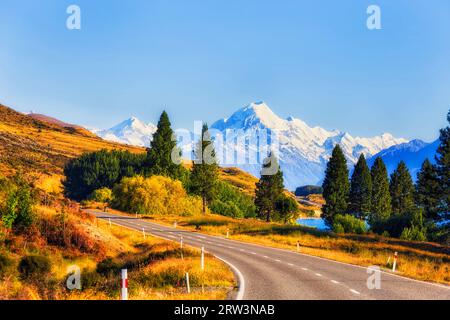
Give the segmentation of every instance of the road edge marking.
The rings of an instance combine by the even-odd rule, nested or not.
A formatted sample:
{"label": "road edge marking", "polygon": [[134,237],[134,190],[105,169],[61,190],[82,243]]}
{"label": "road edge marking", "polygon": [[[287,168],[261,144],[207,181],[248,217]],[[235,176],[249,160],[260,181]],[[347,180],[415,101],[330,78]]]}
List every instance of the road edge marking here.
{"label": "road edge marking", "polygon": [[238,291],[235,300],[243,300],[243,298],[245,291],[245,282],[244,277],[238,268],[228,261],[216,255],[213,256],[215,257],[231,267],[231,268],[237,276],[238,278]]}

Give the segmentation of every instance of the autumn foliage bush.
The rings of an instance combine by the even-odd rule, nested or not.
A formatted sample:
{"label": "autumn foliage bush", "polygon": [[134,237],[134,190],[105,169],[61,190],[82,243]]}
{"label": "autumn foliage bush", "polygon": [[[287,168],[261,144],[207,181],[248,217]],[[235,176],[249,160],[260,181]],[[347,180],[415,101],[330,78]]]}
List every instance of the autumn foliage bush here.
{"label": "autumn foliage bush", "polygon": [[180,215],[192,215],[201,212],[201,204],[200,200],[194,197],[188,196],[181,182],[176,180],[161,176],[154,176],[147,178],[140,176],[125,178],[113,188],[113,207],[128,212],[140,214],[165,215],[169,214]]}

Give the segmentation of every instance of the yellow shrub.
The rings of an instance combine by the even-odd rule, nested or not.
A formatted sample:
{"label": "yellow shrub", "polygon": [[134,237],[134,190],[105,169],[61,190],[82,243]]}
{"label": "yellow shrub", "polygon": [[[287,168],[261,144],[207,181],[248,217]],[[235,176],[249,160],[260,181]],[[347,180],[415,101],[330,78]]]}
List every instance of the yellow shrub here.
{"label": "yellow shrub", "polygon": [[197,210],[195,207],[199,206],[198,201],[190,198],[184,189],[181,182],[166,177],[158,176],[153,176],[149,178],[145,178],[141,176],[135,176],[137,177],[125,178],[113,190],[114,196],[114,206],[122,210],[134,213],[145,214],[194,214]]}

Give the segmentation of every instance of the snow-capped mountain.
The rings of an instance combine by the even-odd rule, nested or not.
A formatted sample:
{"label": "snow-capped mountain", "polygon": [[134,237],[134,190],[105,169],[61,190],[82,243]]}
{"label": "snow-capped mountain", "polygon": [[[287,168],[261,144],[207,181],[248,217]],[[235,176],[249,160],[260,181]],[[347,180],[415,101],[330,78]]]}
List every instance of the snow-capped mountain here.
{"label": "snow-capped mountain", "polygon": [[404,161],[409,169],[414,180],[416,180],[418,171],[419,171],[424,161],[428,158],[430,162],[435,163],[435,155],[440,142],[439,139],[431,143],[427,143],[421,140],[413,140],[409,142],[393,146],[378,153],[368,160],[368,164],[372,165],[377,157],[381,157],[386,165],[389,175],[397,168],[399,161]]}
{"label": "snow-capped mountain", "polygon": [[[340,144],[348,161],[349,166],[353,166],[362,152],[369,158],[382,150],[409,141],[399,138],[394,138],[390,133],[370,138],[354,137],[347,133],[336,130],[328,131],[320,127],[311,127],[301,120],[291,117],[284,119],[278,117],[263,101],[249,105],[237,111],[228,118],[217,121],[210,127],[225,133],[229,130],[241,130],[239,134],[247,139],[251,140],[257,132],[266,131],[277,134],[279,142],[279,162],[284,174],[285,186],[292,191],[298,186],[310,184],[316,185],[321,183],[328,160],[336,144]],[[235,141],[226,141],[224,144],[229,153],[230,147],[237,156],[234,158],[242,157],[249,149],[249,142],[240,144]],[[225,165],[236,166],[258,177],[263,159],[259,159],[259,163],[255,164],[229,163],[225,160]]]}
{"label": "snow-capped mountain", "polygon": [[93,130],[93,132],[103,139],[110,141],[132,145],[139,146],[149,146],[153,135],[156,131],[156,126],[151,123],[146,124],[135,117],[130,117],[132,118],[126,120],[115,126],[109,129],[103,130]]}
{"label": "snow-capped mountain", "polygon": [[[274,137],[278,138],[278,155],[280,164],[284,174],[285,186],[291,190],[303,185],[316,185],[322,182],[327,162],[336,144],[340,144],[349,163],[349,167],[353,167],[362,152],[369,158],[381,151],[400,144],[407,143],[407,139],[395,138],[389,133],[370,138],[354,137],[348,133],[335,130],[329,131],[320,127],[311,127],[301,120],[291,117],[283,119],[278,116],[263,102],[257,102],[240,109],[227,118],[216,121],[210,128],[215,140],[217,155],[222,166],[238,167],[258,177],[266,153],[257,154],[256,158],[250,155],[262,151],[261,144],[261,133],[268,133],[266,138],[263,134],[262,138],[267,140],[269,145],[276,146]],[[133,117],[107,130],[95,130],[94,133],[107,140],[139,146],[149,146],[156,127],[152,124],[145,124],[137,118]],[[191,143],[184,141],[182,147],[186,154],[190,154]],[[199,133],[193,133],[193,137]]]}

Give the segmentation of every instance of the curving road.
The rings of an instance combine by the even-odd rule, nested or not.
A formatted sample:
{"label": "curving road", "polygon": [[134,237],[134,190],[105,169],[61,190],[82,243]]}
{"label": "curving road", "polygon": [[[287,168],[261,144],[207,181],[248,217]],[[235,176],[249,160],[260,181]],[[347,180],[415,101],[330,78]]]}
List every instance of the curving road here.
{"label": "curving road", "polygon": [[380,272],[381,282],[381,289],[368,289],[367,282],[369,276],[367,268],[352,265],[290,251],[257,245],[173,228],[144,220],[91,210],[85,210],[101,219],[110,220],[114,224],[139,231],[145,229],[146,233],[166,239],[179,242],[183,236],[183,243],[195,247],[204,246],[207,251],[230,265],[238,279],[239,289],[234,295],[234,299],[257,300],[396,300],[402,299],[439,300],[450,300],[450,287],[409,279],[385,272]]}

